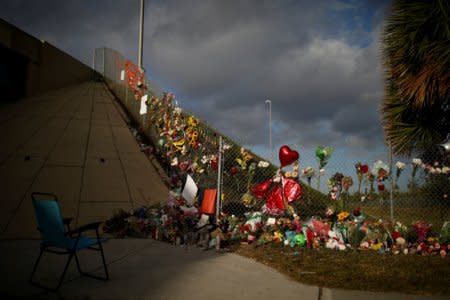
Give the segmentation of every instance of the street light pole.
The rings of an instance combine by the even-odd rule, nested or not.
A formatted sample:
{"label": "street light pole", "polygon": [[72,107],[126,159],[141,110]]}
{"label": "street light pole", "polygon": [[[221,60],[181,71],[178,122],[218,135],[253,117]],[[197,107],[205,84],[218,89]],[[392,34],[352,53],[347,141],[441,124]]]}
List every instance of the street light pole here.
{"label": "street light pole", "polygon": [[264,102],[269,104],[269,138],[270,156],[271,161],[273,164],[273,155],[272,138],[272,124],[271,126],[272,120],[272,109],[271,100],[268,99]]}
{"label": "street light pole", "polygon": [[143,69],[143,63],[142,59],[143,57],[143,42],[144,22],[144,0],[141,0],[140,3],[140,16],[139,33],[139,37],[138,62],[138,66],[142,72]]}

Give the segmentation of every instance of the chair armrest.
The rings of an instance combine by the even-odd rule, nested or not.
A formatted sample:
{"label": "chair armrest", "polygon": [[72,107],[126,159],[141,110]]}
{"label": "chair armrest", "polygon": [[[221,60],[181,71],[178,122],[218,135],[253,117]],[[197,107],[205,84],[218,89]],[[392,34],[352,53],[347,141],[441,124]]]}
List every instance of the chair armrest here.
{"label": "chair armrest", "polygon": [[78,228],[75,229],[67,232],[67,233],[65,234],[70,236],[74,234],[79,234],[85,231],[90,230],[98,230],[98,228],[102,222],[92,222],[94,223],[87,224]]}
{"label": "chair armrest", "polygon": [[63,221],[64,225],[69,226],[71,222],[73,219],[74,218],[64,218]]}
{"label": "chair armrest", "polygon": [[73,218],[63,218],[63,222],[66,227],[67,227],[67,231],[70,232],[71,230],[70,224]]}

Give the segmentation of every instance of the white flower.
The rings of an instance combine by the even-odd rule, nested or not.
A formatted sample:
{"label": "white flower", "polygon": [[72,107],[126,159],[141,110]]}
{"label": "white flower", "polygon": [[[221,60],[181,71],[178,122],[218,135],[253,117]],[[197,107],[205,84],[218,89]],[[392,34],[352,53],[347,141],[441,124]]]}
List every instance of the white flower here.
{"label": "white flower", "polygon": [[414,165],[418,165],[416,166],[421,165],[422,165],[422,160],[419,158],[416,158],[412,159],[413,166]]}
{"label": "white flower", "polygon": [[319,174],[322,175],[326,174],[325,173],[325,169],[323,168],[319,170]]}
{"label": "white flower", "polygon": [[269,166],[269,162],[263,161],[259,161],[257,166],[260,168],[267,168]]}
{"label": "white flower", "polygon": [[445,174],[446,174],[450,173],[450,167],[444,166],[442,169],[442,173]]}
{"label": "white flower", "polygon": [[176,107],[174,110],[174,113],[177,114],[181,114],[182,113],[182,109],[180,107]]}
{"label": "white flower", "polygon": [[178,164],[178,159],[176,156],[171,162],[171,166],[177,166]]}
{"label": "white flower", "polygon": [[300,176],[304,177],[311,178],[315,175],[315,169],[310,166],[307,167],[302,170],[302,175]]}
{"label": "white flower", "polygon": [[201,160],[202,164],[204,164],[208,163],[209,160],[207,156],[205,155],[204,155]]}
{"label": "white flower", "polygon": [[281,181],[281,176],[280,175],[276,175],[273,180],[273,182],[276,182],[277,183]]}
{"label": "white flower", "polygon": [[436,169],[432,167],[429,168],[429,173],[434,174],[436,174]]}
{"label": "white flower", "polygon": [[372,169],[372,173],[374,176],[378,176],[380,170],[383,169],[388,175],[390,171],[389,169],[389,166],[382,161],[380,160],[379,160],[375,162]]}
{"label": "white flower", "polygon": [[399,160],[396,164],[396,166],[399,170],[403,170],[405,168],[406,164],[400,161]]}
{"label": "white flower", "polygon": [[438,167],[436,167],[435,170],[435,174],[441,174],[442,173],[442,169]]}
{"label": "white flower", "polygon": [[224,144],[223,146],[223,150],[229,150],[232,146],[228,144]]}

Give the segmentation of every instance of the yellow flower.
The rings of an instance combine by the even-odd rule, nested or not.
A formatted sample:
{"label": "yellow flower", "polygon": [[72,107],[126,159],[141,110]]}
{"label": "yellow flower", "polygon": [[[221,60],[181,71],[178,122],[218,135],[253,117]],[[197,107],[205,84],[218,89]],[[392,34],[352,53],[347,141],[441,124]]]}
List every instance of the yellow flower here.
{"label": "yellow flower", "polygon": [[383,243],[379,242],[377,243],[375,243],[371,245],[371,249],[377,251],[381,249],[383,245]]}
{"label": "yellow flower", "polygon": [[349,213],[345,211],[343,211],[337,215],[339,223],[340,222],[341,222],[345,220],[349,217]]}
{"label": "yellow flower", "polygon": [[281,242],[283,238],[283,233],[279,231],[275,231],[273,235],[273,240],[277,242]]}
{"label": "yellow flower", "polygon": [[436,237],[428,237],[427,240],[429,244],[430,244],[434,243],[438,241],[438,238]]}
{"label": "yellow flower", "polygon": [[199,121],[199,120],[192,116],[190,116],[189,115],[188,120],[187,122],[190,127],[196,127],[198,125]]}

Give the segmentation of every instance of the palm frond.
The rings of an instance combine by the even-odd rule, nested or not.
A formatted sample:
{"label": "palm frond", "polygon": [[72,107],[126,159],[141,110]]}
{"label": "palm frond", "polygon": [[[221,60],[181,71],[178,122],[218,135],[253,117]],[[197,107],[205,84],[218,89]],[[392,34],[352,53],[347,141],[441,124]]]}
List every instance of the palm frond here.
{"label": "palm frond", "polygon": [[418,109],[405,103],[402,98],[393,82],[388,82],[387,85],[384,99],[381,110],[383,116],[382,120],[385,134],[385,138],[392,146],[394,154],[410,156],[413,152],[420,153],[425,152],[437,147],[450,129],[450,101],[448,100],[439,105]]}
{"label": "palm frond", "polygon": [[450,43],[450,1],[440,0],[394,0],[392,7],[392,12],[386,23],[383,39],[383,54],[387,79],[395,81],[401,96],[408,103],[418,108],[437,104],[448,98],[450,87]]}

